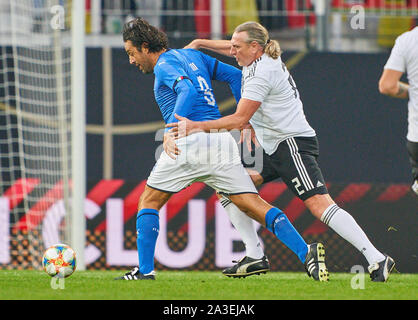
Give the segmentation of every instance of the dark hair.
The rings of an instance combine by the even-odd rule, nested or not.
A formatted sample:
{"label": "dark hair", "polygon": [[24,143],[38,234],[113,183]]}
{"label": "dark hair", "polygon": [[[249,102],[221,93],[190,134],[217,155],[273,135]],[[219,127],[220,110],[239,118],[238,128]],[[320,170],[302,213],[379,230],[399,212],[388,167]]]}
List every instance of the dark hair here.
{"label": "dark hair", "polygon": [[125,42],[130,40],[135,47],[140,51],[144,42],[151,53],[155,52],[159,52],[164,49],[168,49],[168,40],[166,34],[150,24],[142,18],[138,17],[124,24],[123,31],[123,41]]}

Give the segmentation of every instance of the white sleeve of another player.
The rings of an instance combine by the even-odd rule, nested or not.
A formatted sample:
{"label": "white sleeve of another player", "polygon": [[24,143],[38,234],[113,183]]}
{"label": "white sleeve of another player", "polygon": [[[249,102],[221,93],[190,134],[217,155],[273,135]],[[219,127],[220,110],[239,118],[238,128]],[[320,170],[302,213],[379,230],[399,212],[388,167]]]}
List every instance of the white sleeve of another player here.
{"label": "white sleeve of another player", "polygon": [[389,69],[404,72],[406,71],[406,56],[405,58],[406,45],[407,45],[403,38],[399,37],[398,37],[392,50],[389,58],[385,66],[384,65],[384,69]]}
{"label": "white sleeve of another player", "polygon": [[254,101],[263,102],[269,93],[271,89],[271,86],[268,79],[268,75],[266,73],[265,77],[259,76],[261,75],[256,75],[249,79],[245,82],[244,90],[241,98],[245,98]]}

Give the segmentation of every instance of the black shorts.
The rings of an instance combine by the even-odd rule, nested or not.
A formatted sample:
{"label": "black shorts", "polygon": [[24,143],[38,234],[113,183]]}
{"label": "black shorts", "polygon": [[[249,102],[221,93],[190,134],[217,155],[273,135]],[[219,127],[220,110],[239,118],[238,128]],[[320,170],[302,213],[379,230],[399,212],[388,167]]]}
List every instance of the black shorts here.
{"label": "black shorts", "polygon": [[412,142],[408,140],[407,141],[406,143],[409,156],[409,160],[412,168],[412,172],[413,178],[414,180],[418,179],[418,142]]}
{"label": "black shorts", "polygon": [[[317,137],[295,137],[287,139],[279,144],[278,148],[272,155],[268,155],[263,150],[263,161],[261,173],[259,172],[263,179],[263,183],[267,183],[276,179],[281,178],[290,190],[303,201],[317,194],[326,194],[328,193],[322,173],[318,165],[317,160],[319,153],[319,147]],[[243,162],[245,167],[250,168],[250,167]]]}

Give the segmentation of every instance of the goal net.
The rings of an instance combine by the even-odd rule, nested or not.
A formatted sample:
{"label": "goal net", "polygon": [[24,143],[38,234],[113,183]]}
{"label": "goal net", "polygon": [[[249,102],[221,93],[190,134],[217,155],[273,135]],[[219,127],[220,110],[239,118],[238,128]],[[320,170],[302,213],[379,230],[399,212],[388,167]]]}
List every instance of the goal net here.
{"label": "goal net", "polygon": [[68,243],[70,239],[70,207],[72,176],[71,171],[71,38],[69,14],[71,1],[55,0],[0,0],[0,158],[1,162],[0,177],[0,268],[41,268],[42,253],[49,246],[56,243]]}

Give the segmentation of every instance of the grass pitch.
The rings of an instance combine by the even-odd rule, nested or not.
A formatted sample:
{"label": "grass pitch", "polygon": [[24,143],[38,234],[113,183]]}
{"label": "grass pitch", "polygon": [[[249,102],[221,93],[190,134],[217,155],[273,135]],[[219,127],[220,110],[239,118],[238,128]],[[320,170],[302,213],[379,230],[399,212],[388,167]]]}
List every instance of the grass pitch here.
{"label": "grass pitch", "polygon": [[[77,271],[70,277],[60,283],[47,275],[43,271],[23,270],[0,270],[0,300],[174,300],[332,300],[416,300],[418,296],[418,274],[392,274],[387,283],[374,283],[370,281],[368,274],[364,274],[364,282],[359,278],[353,278],[357,274],[339,273],[331,273],[329,282],[323,283],[313,281],[304,273],[278,272],[271,272],[261,275],[238,279],[228,278],[217,272],[187,271],[183,272],[165,271],[157,272],[157,281],[117,281],[112,279],[124,273],[119,271]],[[359,289],[353,289],[352,284]]]}

